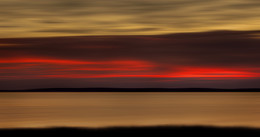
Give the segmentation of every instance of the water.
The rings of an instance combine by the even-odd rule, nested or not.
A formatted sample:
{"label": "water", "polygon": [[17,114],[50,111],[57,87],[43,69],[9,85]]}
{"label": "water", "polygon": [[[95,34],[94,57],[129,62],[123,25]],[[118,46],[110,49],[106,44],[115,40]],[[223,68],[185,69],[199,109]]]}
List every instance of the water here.
{"label": "water", "polygon": [[260,127],[260,93],[218,93],[198,92],[194,93],[190,92],[180,93],[135,93],[120,93],[116,92],[108,93],[42,93],[44,92],[38,93],[8,93],[0,93],[0,128],[27,127],[55,127],[59,126],[78,127],[130,126],[157,125],[203,125],[226,126],[239,126]]}

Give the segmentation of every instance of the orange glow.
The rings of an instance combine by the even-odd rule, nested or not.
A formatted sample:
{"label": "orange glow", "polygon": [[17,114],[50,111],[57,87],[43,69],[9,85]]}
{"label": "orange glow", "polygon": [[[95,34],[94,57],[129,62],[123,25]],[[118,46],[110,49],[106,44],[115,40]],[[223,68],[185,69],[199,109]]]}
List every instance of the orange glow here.
{"label": "orange glow", "polygon": [[172,71],[166,71],[160,68],[166,67],[155,63],[146,61],[138,60],[120,60],[98,61],[71,60],[61,59],[38,58],[32,58],[10,59],[0,60],[0,65],[12,65],[10,66],[4,66],[0,67],[0,78],[5,79],[9,79],[30,78],[34,79],[41,78],[116,78],[114,77],[121,78],[191,78],[212,80],[225,79],[248,79],[260,77],[259,68],[226,68],[200,67],[188,66],[182,67],[172,66]]}
{"label": "orange glow", "polygon": [[85,61],[73,60],[57,59],[40,58],[22,58],[20,59],[12,59],[0,60],[0,63],[42,63],[59,64],[91,64],[112,64],[129,65],[135,64],[140,65],[144,65],[145,63],[144,61],[128,60],[123,60],[107,61]]}
{"label": "orange glow", "polygon": [[251,77],[255,77],[259,76],[259,73],[252,72],[244,70],[239,70],[228,68],[208,68],[190,67],[186,67],[184,68],[180,68],[182,69],[178,72],[174,72],[173,75],[175,75],[177,77],[193,77],[210,78],[240,78]]}

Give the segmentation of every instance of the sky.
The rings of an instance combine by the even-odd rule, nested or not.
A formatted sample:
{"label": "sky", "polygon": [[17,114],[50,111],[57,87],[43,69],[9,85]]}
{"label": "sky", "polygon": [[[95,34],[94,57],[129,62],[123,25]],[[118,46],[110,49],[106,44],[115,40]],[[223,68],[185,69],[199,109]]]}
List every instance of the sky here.
{"label": "sky", "polygon": [[48,37],[52,36],[105,35],[149,35],[184,32],[193,32],[215,30],[260,30],[260,7],[260,0],[0,0],[0,28],[1,30],[0,37],[39,37],[43,36]]}
{"label": "sky", "polygon": [[0,0],[0,89],[62,88],[105,87],[136,88],[188,88],[192,87],[209,88],[260,88],[260,66],[259,62],[260,58],[260,0],[254,0],[149,0],[37,0]]}

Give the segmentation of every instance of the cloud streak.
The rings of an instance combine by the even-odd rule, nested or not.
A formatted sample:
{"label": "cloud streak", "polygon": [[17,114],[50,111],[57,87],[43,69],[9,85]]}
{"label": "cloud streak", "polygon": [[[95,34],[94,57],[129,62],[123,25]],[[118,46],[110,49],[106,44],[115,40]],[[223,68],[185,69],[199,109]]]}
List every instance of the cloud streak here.
{"label": "cloud streak", "polygon": [[[148,35],[163,34],[181,32],[192,32],[227,29],[236,30],[259,30],[260,13],[259,8],[260,2],[253,0],[238,0],[232,1],[220,0],[216,1],[202,0],[163,0],[159,1],[153,0],[112,0],[114,1],[100,0],[96,1],[90,0],[46,0],[42,1],[22,0],[1,0],[0,9],[0,24],[1,28],[0,37],[40,37],[82,35]],[[17,27],[9,27],[11,26],[19,26]]]}
{"label": "cloud streak", "polygon": [[[251,80],[251,84],[237,85],[231,87],[237,87],[241,86],[246,87],[253,83],[257,86],[260,76],[260,66],[258,62],[260,59],[259,50],[260,39],[254,37],[259,35],[259,31],[214,31],[212,32],[190,33],[171,34],[167,35],[139,36],[112,36],[64,37],[42,38],[4,38],[0,39],[0,45],[7,45],[5,46],[0,46],[0,81],[4,82],[9,81],[18,81],[23,79],[27,81],[34,80],[34,84],[38,85],[38,82],[48,78],[47,83],[52,83],[57,80],[70,82],[75,81],[82,84],[84,80],[93,85],[105,86],[107,82],[116,87],[141,87],[139,85],[146,87],[152,87],[156,85],[159,87],[175,87],[177,82],[179,86],[188,85],[202,85],[211,81],[210,87],[218,87],[220,82],[224,82],[246,81]],[[71,85],[77,87],[77,82]],[[126,86],[122,81],[129,84]],[[2,87],[9,87],[6,84]]]}

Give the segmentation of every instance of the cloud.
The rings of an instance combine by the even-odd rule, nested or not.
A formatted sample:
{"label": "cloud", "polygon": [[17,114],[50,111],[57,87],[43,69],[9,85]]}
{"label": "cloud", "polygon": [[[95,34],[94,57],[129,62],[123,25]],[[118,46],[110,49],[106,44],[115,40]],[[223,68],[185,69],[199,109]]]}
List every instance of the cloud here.
{"label": "cloud", "polygon": [[119,59],[130,60],[140,59],[161,64],[195,65],[224,66],[259,66],[255,61],[260,59],[258,52],[260,51],[259,46],[259,39],[252,38],[252,34],[257,34],[260,32],[248,31],[233,31],[218,31],[214,32],[194,33],[151,36],[102,36],[80,37],[69,37],[47,38],[36,38],[14,39],[1,39],[0,43],[7,44],[21,44],[23,45],[12,47],[1,47],[1,51],[0,57],[4,57],[25,56],[34,56],[51,57],[64,59],[89,60],[115,60]]}
{"label": "cloud", "polygon": [[38,22],[49,24],[54,24],[67,23],[63,21],[49,20],[43,20]]}
{"label": "cloud", "polygon": [[77,34],[82,33],[86,33],[84,34],[91,32],[95,31],[94,30],[82,29],[48,29],[44,30],[39,30],[34,32],[45,32],[60,33],[75,33]]}
{"label": "cloud", "polygon": [[[259,21],[259,1],[247,0],[226,1],[226,0],[211,1],[207,0],[163,0],[159,1],[153,0],[115,0],[111,1],[103,0],[94,1],[90,0],[51,0],[39,1],[25,0],[21,1],[17,0],[2,0],[0,7],[0,20],[5,20],[5,23],[0,22],[0,26],[5,26],[6,23],[12,26],[21,26],[18,28],[13,28],[2,30],[0,33],[0,37],[49,36],[86,35],[142,35],[161,34],[181,32],[191,32],[215,30],[227,29],[238,30],[260,30]],[[81,31],[67,32],[75,29],[75,25],[78,30],[94,30],[92,31]],[[154,28],[153,30],[145,31],[139,31],[146,28]],[[65,27],[68,31],[62,31]]]}
{"label": "cloud", "polygon": [[191,33],[145,36],[103,36],[75,37],[31,38],[0,39],[0,44],[5,45],[17,45],[15,46],[0,46],[0,66],[1,74],[0,78],[5,79],[22,79],[63,78],[158,78],[187,78],[215,80],[220,79],[254,79],[260,77],[260,66],[258,62],[260,58],[259,52],[260,50],[259,46],[260,40],[251,37],[260,33],[257,31],[212,31],[214,32]]}
{"label": "cloud", "polygon": [[1,25],[0,28],[15,28],[20,26],[7,25]]}

